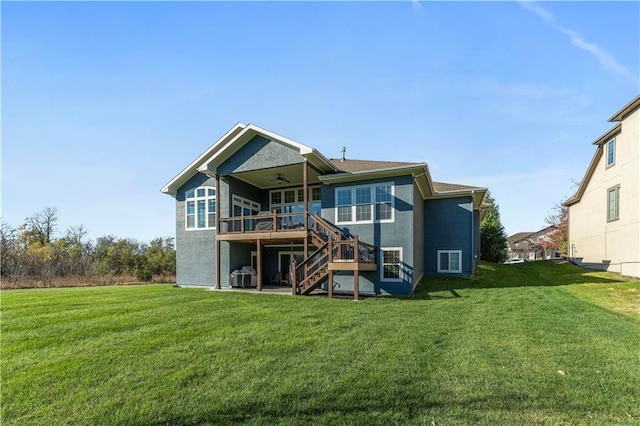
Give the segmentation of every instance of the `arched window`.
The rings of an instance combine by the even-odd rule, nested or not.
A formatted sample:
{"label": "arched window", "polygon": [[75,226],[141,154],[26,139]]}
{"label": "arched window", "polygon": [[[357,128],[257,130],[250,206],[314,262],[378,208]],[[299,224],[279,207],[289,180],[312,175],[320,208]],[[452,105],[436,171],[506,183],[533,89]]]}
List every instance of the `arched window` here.
{"label": "arched window", "polygon": [[216,196],[214,188],[208,187],[200,187],[186,191],[185,196],[186,201],[185,216],[186,230],[199,229],[215,229]]}

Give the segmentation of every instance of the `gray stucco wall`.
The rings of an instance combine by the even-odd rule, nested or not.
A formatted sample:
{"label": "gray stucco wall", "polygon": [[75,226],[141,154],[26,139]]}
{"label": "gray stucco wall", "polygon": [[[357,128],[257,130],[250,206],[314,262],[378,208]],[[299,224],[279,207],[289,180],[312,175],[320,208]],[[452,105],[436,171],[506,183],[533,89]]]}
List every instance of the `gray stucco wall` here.
{"label": "gray stucco wall", "polygon": [[215,286],[215,230],[186,230],[185,221],[185,191],[202,186],[215,187],[215,179],[210,178],[203,174],[197,174],[178,190],[176,196],[176,279],[178,285],[201,286]]}
{"label": "gray stucco wall", "polygon": [[424,255],[425,275],[437,275],[437,250],[462,250],[462,275],[472,275],[474,269],[472,265],[473,252],[472,247],[472,224],[475,223],[471,196],[445,199],[424,200]]}
{"label": "gray stucco wall", "polygon": [[[268,209],[269,193],[225,174],[244,171],[302,163],[304,158],[294,149],[263,137],[257,136],[247,143],[217,168],[220,177],[220,190],[217,196],[221,217],[232,217],[233,194],[259,203],[262,211]],[[215,286],[216,277],[215,264],[215,230],[185,230],[185,202],[184,195],[187,190],[202,186],[215,187],[215,179],[200,173],[191,179],[176,192],[176,250],[177,284],[193,286]],[[250,264],[251,254],[257,248],[251,244],[224,242],[220,242],[221,286],[228,286],[230,273],[241,266]],[[277,266],[277,254],[275,250],[273,256]],[[273,269],[269,265],[268,270]]]}
{"label": "gray stucco wall", "polygon": [[[391,282],[381,281],[381,271],[360,273],[359,290],[364,293],[387,294],[411,294],[413,289],[414,273],[414,238],[413,225],[414,217],[413,206],[414,188],[413,179],[409,176],[333,185],[322,185],[322,217],[335,224],[335,192],[337,188],[358,186],[379,183],[394,183],[394,221],[390,223],[377,223],[336,225],[344,230],[345,234],[353,236],[357,235],[362,242],[372,244],[379,248],[402,248],[402,268],[403,280],[399,282]],[[343,272],[334,276],[335,290],[353,291],[353,274],[349,272]],[[380,251],[378,251],[376,260],[380,271],[382,263]]]}
{"label": "gray stucco wall", "polygon": [[253,170],[257,170],[294,164],[302,163],[304,160],[297,150],[291,148],[277,142],[271,141],[261,136],[256,136],[243,146],[222,164],[218,166],[217,173],[221,175],[225,175],[233,173]]}

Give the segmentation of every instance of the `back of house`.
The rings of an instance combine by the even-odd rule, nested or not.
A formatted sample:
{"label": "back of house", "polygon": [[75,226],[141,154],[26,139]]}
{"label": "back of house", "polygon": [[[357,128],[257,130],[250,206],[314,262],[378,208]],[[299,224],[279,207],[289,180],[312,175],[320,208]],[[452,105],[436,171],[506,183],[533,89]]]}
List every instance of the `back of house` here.
{"label": "back of house", "polygon": [[262,289],[270,286],[290,288],[292,294],[307,294],[318,291],[354,294],[411,294],[422,276],[440,274],[473,275],[479,261],[480,247],[479,227],[486,188],[434,182],[426,163],[356,160],[345,158],[329,159],[315,149],[254,125],[238,123],[161,189],[176,199],[177,284],[182,286],[239,287]]}

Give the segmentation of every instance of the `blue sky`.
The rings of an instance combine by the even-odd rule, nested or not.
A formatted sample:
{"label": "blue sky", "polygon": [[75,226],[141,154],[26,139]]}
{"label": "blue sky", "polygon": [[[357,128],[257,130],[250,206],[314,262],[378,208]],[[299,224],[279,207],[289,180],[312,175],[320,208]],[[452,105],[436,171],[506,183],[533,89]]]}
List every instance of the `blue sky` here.
{"label": "blue sky", "polygon": [[507,233],[539,230],[554,205],[573,193],[572,180],[581,180],[595,149],[590,143],[613,125],[605,120],[640,92],[640,2],[413,2],[117,2],[83,2],[2,2],[2,218],[15,227],[46,206],[58,207],[61,231],[69,226],[83,224],[94,238],[109,234],[143,240],[174,235],[174,200],[158,190],[237,122],[252,123],[316,148],[328,157],[339,157],[343,145],[349,158],[427,162],[434,180],[489,187],[498,203]]}

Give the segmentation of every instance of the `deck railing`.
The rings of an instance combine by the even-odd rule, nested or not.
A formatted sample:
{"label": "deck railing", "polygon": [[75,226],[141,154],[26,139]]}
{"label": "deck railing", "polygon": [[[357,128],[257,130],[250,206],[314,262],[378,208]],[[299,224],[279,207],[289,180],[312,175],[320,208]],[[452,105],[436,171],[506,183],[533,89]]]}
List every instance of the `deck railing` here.
{"label": "deck railing", "polygon": [[352,240],[332,241],[330,244],[331,252],[330,261],[335,262],[350,262],[375,263],[375,246],[359,241],[357,236]]}
{"label": "deck railing", "polygon": [[243,215],[234,217],[220,218],[220,229],[218,229],[218,234],[244,233],[261,232],[276,232],[298,230],[304,230],[304,219],[305,213],[279,213],[275,212],[262,212],[256,215],[246,216]]}

